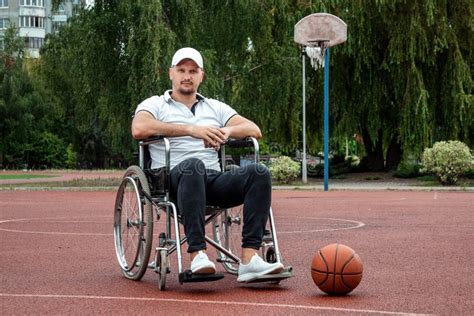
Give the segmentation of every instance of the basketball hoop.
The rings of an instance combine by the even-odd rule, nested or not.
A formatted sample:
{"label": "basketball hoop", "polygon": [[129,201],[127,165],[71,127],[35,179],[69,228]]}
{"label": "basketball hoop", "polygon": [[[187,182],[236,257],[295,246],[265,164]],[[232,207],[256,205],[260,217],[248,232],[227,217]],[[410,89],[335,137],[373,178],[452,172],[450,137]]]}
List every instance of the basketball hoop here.
{"label": "basketball hoop", "polygon": [[302,46],[321,47],[323,43],[326,49],[347,41],[347,26],[345,22],[338,17],[327,13],[314,13],[303,18],[294,26],[294,41]]}
{"label": "basketball hoop", "polygon": [[304,53],[310,58],[310,62],[313,69],[317,70],[320,68],[324,68],[324,54],[325,50],[320,47],[305,47],[304,49]]}
{"label": "basketball hoop", "polygon": [[311,64],[314,69],[317,70],[324,67],[324,55],[327,48],[337,45],[346,41],[347,37],[347,24],[339,18],[333,15],[326,13],[316,13],[307,16],[299,21],[295,26],[294,41],[302,46],[302,50],[310,59]]}
{"label": "basketball hoop", "polygon": [[310,58],[311,64],[314,69],[324,68],[324,154],[324,191],[328,190],[329,169],[328,168],[329,162],[328,158],[329,154],[329,61],[329,48],[347,41],[347,26],[345,22],[338,17],[327,13],[315,13],[307,16],[300,20],[294,27],[294,41],[301,46],[303,90],[303,109],[302,113],[303,131],[302,179],[305,184],[307,181],[306,156],[306,114],[305,83],[306,79],[305,66],[305,55]]}

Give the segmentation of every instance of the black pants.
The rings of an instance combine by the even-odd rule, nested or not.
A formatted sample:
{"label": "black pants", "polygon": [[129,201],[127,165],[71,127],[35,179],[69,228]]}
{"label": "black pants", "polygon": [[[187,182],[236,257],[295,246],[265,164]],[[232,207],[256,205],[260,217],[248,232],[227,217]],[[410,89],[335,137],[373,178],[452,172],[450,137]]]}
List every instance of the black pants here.
{"label": "black pants", "polygon": [[180,163],[171,170],[171,196],[177,203],[178,209],[181,214],[188,242],[188,253],[206,249],[205,236],[205,205],[213,205],[228,208],[243,204],[243,218],[242,247],[247,248],[259,249],[261,244],[271,203],[271,179],[269,171],[264,165],[252,164],[226,172],[220,172],[213,170],[206,170],[203,161],[192,157]]}

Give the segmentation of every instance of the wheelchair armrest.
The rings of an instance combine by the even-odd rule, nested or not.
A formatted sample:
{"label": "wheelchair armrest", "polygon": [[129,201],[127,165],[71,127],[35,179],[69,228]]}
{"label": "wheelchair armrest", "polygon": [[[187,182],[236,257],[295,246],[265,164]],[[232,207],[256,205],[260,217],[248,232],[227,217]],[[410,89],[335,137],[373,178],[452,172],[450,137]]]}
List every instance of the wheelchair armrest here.
{"label": "wheelchair armrest", "polygon": [[147,145],[155,143],[157,143],[164,140],[165,137],[160,135],[156,135],[145,139],[139,140],[139,144],[142,145]]}
{"label": "wheelchair armrest", "polygon": [[258,141],[253,137],[245,137],[247,138],[239,139],[229,139],[224,145],[229,147],[232,148],[239,148],[254,147],[258,146]]}
{"label": "wheelchair armrest", "polygon": [[227,141],[224,145],[225,147],[234,148],[251,148],[253,147],[255,157],[255,161],[257,164],[260,160],[259,148],[259,144],[256,138],[252,137],[244,137],[246,138],[235,140],[237,139],[231,139]]}

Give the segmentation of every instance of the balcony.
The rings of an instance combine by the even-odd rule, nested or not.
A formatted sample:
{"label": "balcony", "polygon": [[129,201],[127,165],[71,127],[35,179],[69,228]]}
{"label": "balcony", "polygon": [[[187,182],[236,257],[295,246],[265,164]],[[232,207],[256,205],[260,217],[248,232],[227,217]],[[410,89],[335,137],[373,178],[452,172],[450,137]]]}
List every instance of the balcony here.
{"label": "balcony", "polygon": [[26,7],[20,6],[19,9],[19,16],[36,16],[45,17],[46,15],[46,11],[44,7]]}
{"label": "balcony", "polygon": [[19,30],[19,36],[22,37],[34,37],[45,38],[46,32],[44,28],[23,27],[22,27]]}

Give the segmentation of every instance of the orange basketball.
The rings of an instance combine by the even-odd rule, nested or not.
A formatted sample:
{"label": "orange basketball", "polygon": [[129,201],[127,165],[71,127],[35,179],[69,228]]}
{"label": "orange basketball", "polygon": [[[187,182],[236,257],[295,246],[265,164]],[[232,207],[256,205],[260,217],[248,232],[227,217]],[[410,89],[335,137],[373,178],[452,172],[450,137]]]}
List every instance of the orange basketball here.
{"label": "orange basketball", "polygon": [[314,283],[324,292],[330,295],[344,295],[350,292],[358,286],[362,278],[363,269],[363,265],[361,260],[354,250],[345,245],[336,243],[337,244],[331,244],[320,249],[315,255],[311,264],[311,273]]}

